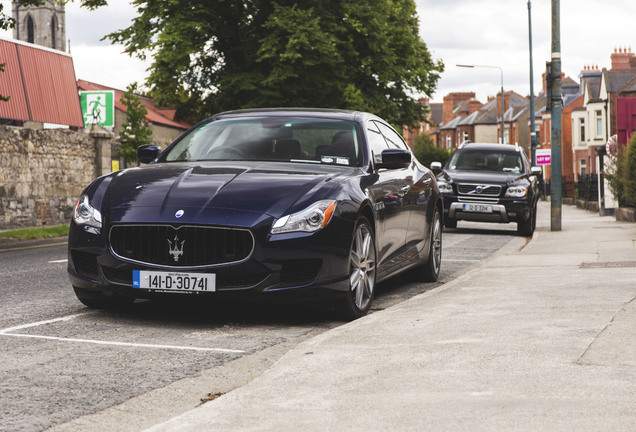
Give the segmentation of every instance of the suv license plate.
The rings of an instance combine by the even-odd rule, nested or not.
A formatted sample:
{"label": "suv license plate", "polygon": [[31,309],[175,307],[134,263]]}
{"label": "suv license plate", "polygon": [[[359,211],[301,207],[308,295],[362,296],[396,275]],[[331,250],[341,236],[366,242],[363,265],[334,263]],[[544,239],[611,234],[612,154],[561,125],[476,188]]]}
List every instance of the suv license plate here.
{"label": "suv license plate", "polygon": [[185,273],[163,272],[133,270],[133,288],[137,288],[155,290],[189,292],[193,291],[214,292],[215,290],[216,275],[205,273]]}
{"label": "suv license plate", "polygon": [[492,213],[492,205],[476,204],[463,204],[463,211],[470,212],[491,213]]}

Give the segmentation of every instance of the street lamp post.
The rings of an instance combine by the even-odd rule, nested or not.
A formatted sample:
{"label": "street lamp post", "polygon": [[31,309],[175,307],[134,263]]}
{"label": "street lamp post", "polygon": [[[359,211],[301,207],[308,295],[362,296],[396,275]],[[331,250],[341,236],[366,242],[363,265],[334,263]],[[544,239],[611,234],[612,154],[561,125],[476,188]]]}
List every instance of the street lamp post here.
{"label": "street lamp post", "polygon": [[537,148],[536,132],[535,115],[534,108],[535,104],[533,82],[533,64],[532,41],[532,33],[531,10],[531,0],[528,0],[527,7],[528,5],[528,17],[529,39],[529,76],[530,98],[530,124],[531,154],[532,166],[536,166],[536,146]]}
{"label": "street lamp post", "polygon": [[486,65],[463,65],[457,64],[456,67],[471,68],[492,68],[499,69],[501,78],[501,141],[499,142],[504,143],[504,132],[505,128],[504,121],[504,99],[503,76],[503,70],[500,66]]}

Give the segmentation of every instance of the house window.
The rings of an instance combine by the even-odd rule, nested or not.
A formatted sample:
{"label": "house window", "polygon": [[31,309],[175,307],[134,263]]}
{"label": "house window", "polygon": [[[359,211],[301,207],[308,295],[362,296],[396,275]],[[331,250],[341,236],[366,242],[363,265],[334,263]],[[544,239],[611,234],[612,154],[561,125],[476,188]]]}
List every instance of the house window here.
{"label": "house window", "polygon": [[579,134],[580,139],[579,143],[584,143],[585,141],[585,122],[584,118],[579,118],[579,130],[580,136]]}
{"label": "house window", "polygon": [[451,150],[452,146],[451,137],[449,133],[447,136],[446,134],[446,148],[449,152]]}
{"label": "house window", "polygon": [[509,129],[505,129],[504,132],[504,137],[503,142],[504,144],[509,143],[510,143],[510,131]]}
{"label": "house window", "polygon": [[601,139],[603,130],[602,125],[602,112],[601,110],[597,110],[595,111],[596,131],[596,137]]}
{"label": "house window", "polygon": [[468,132],[463,132],[463,137],[462,142],[468,141],[469,140],[469,136]]}
{"label": "house window", "polygon": [[584,176],[586,175],[586,159],[580,159],[580,164],[579,175]]}

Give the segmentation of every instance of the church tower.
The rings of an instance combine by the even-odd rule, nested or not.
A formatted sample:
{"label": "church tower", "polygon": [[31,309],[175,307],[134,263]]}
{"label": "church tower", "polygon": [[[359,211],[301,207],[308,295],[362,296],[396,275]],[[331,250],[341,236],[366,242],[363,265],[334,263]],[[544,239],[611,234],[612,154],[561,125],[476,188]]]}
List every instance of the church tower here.
{"label": "church tower", "polygon": [[18,1],[12,1],[12,16],[15,20],[16,24],[13,33],[14,39],[39,45],[66,52],[65,4],[61,2],[59,3],[55,0],[45,0],[41,6],[22,6]]}

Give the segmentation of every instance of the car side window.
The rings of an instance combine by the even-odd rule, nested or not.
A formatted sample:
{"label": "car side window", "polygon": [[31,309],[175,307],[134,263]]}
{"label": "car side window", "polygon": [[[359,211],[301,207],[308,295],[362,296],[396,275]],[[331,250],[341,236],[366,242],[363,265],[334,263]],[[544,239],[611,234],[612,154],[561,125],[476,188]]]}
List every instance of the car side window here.
{"label": "car side window", "polygon": [[367,124],[367,135],[368,145],[370,153],[373,163],[382,163],[382,158],[381,154],[383,150],[389,148],[386,141],[383,136],[380,132],[375,122],[369,121]]}
{"label": "car side window", "polygon": [[376,122],[382,134],[383,134],[391,148],[397,148],[405,150],[409,149],[402,137],[391,128],[384,124],[379,122]]}

